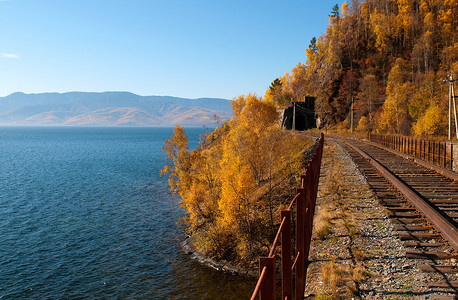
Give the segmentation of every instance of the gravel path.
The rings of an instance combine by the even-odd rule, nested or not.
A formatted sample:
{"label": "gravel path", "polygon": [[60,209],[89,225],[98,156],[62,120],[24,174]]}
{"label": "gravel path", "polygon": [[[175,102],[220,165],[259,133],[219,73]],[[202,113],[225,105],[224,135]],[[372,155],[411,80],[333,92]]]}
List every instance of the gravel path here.
{"label": "gravel path", "polygon": [[405,258],[405,248],[394,231],[385,208],[379,204],[377,198],[370,189],[364,176],[360,173],[351,159],[340,146],[329,140],[325,145],[315,219],[315,228],[310,253],[310,263],[307,276],[306,297],[321,299],[349,299],[353,298],[374,299],[434,299],[442,295],[455,296],[439,291],[430,291],[426,286],[429,276],[418,269],[419,261]]}

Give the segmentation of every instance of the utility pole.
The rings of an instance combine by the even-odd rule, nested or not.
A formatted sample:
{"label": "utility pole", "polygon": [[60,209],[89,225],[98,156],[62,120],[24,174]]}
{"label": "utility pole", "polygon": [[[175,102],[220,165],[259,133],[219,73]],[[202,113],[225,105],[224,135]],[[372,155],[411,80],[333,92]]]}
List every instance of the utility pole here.
{"label": "utility pole", "polygon": [[448,128],[448,139],[451,140],[452,122],[452,113],[451,115],[452,107],[452,103],[453,105],[454,123],[455,127],[456,137],[458,140],[458,127],[457,116],[456,105],[454,87],[454,83],[457,79],[453,79],[454,75],[455,74],[451,73],[445,77],[447,78],[443,80],[445,82],[449,82],[449,107]]}
{"label": "utility pole", "polygon": [[353,105],[353,97],[352,95],[351,102],[351,133],[353,133],[353,110],[354,112]]}

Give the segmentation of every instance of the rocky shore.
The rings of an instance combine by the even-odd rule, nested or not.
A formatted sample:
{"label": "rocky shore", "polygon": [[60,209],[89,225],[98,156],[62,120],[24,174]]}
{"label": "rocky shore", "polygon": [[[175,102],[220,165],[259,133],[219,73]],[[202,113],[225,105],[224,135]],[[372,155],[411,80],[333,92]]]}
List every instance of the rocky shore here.
{"label": "rocky shore", "polygon": [[191,259],[193,259],[206,266],[223,272],[228,273],[235,275],[254,277],[258,276],[258,273],[252,270],[247,270],[247,269],[233,263],[226,261],[217,261],[210,258],[204,256],[202,253],[198,252],[194,245],[194,238],[190,235],[186,240],[181,243],[182,249],[186,254],[190,256]]}

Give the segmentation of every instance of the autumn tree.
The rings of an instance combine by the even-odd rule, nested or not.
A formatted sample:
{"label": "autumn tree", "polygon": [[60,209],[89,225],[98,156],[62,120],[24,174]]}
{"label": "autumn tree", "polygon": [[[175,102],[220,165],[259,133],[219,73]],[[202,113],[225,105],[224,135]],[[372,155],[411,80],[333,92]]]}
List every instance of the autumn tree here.
{"label": "autumn tree", "polygon": [[413,84],[408,80],[410,76],[409,75],[407,61],[398,58],[395,65],[391,70],[388,77],[387,90],[387,98],[384,103],[379,125],[378,130],[382,132],[401,134],[410,134],[410,123],[407,104],[409,99],[413,94]]}
{"label": "autumn tree", "polygon": [[365,116],[366,115],[368,116],[368,120],[369,124],[372,124],[372,116],[378,104],[378,97],[379,89],[377,80],[375,75],[369,74],[361,78],[359,85],[359,93],[356,95],[360,103],[363,103],[362,108],[361,114]]}
{"label": "autumn tree", "polygon": [[294,176],[296,180],[303,169],[303,162],[300,155],[306,148],[303,140],[297,140],[281,130],[275,102],[251,95],[238,97],[231,102],[234,116],[231,120],[220,127],[207,137],[211,141],[204,141],[205,146],[190,152],[187,143],[187,138],[182,127],[176,127],[174,136],[165,143],[164,148],[170,161],[169,166],[164,168],[163,173],[169,173],[171,189],[180,195],[182,207],[188,212],[184,220],[188,231],[194,238],[196,247],[205,254],[220,259],[235,259],[247,263],[255,262],[262,248],[271,242],[273,230],[278,224],[277,211],[282,202],[278,197],[278,187],[290,184],[290,177]]}

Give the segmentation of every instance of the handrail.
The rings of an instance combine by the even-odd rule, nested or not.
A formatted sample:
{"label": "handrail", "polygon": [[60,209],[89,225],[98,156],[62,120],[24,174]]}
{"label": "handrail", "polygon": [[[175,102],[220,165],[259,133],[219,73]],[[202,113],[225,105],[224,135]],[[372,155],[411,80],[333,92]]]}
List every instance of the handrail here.
{"label": "handrail", "polygon": [[291,271],[294,271],[296,264],[301,254],[301,252],[298,252],[295,259],[294,263],[292,264]]}
{"label": "handrail", "polygon": [[272,244],[271,249],[268,256],[270,256],[269,257],[273,255],[273,252],[278,241],[278,239],[281,233],[283,227],[286,221],[286,217],[282,218],[282,221],[280,225],[275,238],[273,243]]}
{"label": "handrail", "polygon": [[293,205],[296,201],[300,194],[299,193],[297,194],[296,195],[291,202],[288,208],[288,210],[291,210]]}
{"label": "handrail", "polygon": [[258,294],[262,284],[265,278],[266,273],[267,271],[267,267],[263,267],[258,281],[254,291],[250,299],[250,300],[254,300]]}
{"label": "handrail", "polygon": [[[267,257],[260,257],[260,275],[254,291],[251,298],[253,300],[259,295],[261,300],[273,300],[276,296],[275,256],[274,252],[281,235],[281,257],[282,299],[293,299],[293,272],[295,269],[294,287],[295,299],[302,299],[304,294],[305,286],[306,271],[308,263],[308,255],[310,247],[313,219],[317,194],[324,140],[324,136],[322,133],[313,154],[310,159],[301,178],[301,187],[297,189],[298,192],[291,202],[287,210],[281,210],[281,222]],[[294,204],[296,204],[295,214],[296,218],[295,257],[294,263],[291,263],[291,256],[292,244],[291,227],[292,223],[291,216],[291,212]]]}

